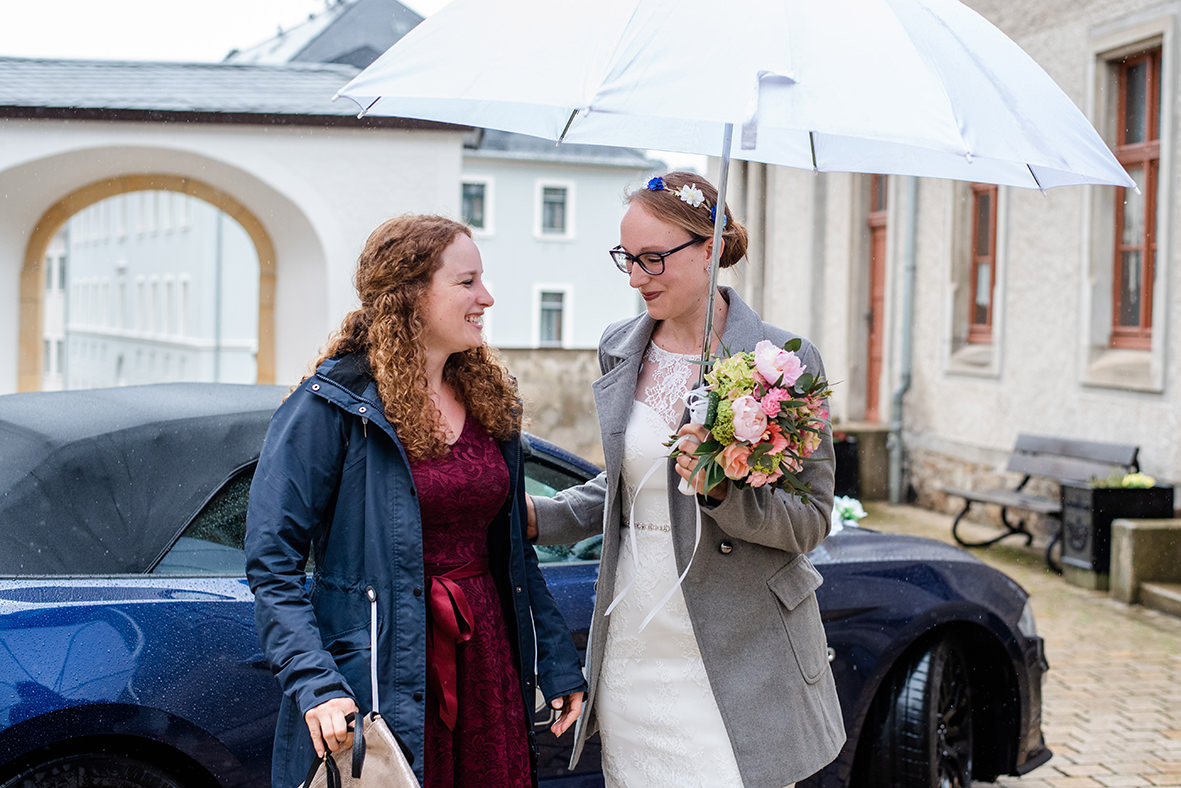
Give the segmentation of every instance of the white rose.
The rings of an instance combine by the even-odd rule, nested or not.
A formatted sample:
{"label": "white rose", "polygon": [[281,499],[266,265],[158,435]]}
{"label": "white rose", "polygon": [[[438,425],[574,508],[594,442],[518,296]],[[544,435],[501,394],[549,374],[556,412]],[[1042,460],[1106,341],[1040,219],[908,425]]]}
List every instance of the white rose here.
{"label": "white rose", "polygon": [[679,195],[680,199],[694,208],[700,207],[704,202],[705,198],[703,192],[697,187],[693,185],[686,185],[681,188]]}

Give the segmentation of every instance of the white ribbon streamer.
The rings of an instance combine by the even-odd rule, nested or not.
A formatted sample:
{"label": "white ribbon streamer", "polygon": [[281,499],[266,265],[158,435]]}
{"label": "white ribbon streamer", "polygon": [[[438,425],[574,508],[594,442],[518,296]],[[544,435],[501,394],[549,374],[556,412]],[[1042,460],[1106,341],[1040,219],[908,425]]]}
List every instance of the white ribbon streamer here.
{"label": "white ribbon streamer", "polygon": [[[627,584],[617,594],[603,615],[609,615],[622,600],[634,584],[639,572],[638,551],[635,522],[635,507],[640,491],[656,471],[666,466],[667,458],[659,458],[645,473],[636,489],[629,512],[628,520],[629,540],[635,570]],[[654,617],[680,588],[693,562],[701,539],[702,527],[700,504],[694,499],[695,525],[695,536],[693,549],[688,562],[677,580],[642,621],[638,631],[643,631]]]}

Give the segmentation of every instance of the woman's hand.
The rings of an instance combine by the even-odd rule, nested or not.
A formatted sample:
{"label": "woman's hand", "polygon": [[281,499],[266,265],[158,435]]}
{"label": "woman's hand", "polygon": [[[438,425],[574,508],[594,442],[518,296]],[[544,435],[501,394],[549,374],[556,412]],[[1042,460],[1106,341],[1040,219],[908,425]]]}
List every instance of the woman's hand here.
{"label": "woman's hand", "polygon": [[329,752],[336,753],[351,747],[354,733],[349,729],[346,714],[353,713],[356,722],[360,723],[357,705],[353,699],[348,697],[341,697],[332,699],[309,710],[304,716],[318,758],[324,758],[326,747]]}
{"label": "woman's hand", "polygon": [[581,712],[585,693],[580,692],[567,695],[561,698],[555,698],[551,703],[552,708],[560,711],[558,718],[551,726],[551,731],[556,737],[560,737],[577,719]]}
{"label": "woman's hand", "polygon": [[675,468],[677,473],[684,479],[690,482],[698,494],[704,495],[718,502],[725,500],[728,486],[724,481],[707,491],[703,474],[694,474],[693,471],[699,460],[694,454],[699,445],[708,438],[708,432],[704,426],[699,424],[687,423],[678,430],[677,435],[683,437],[678,446],[679,452],[677,456]]}

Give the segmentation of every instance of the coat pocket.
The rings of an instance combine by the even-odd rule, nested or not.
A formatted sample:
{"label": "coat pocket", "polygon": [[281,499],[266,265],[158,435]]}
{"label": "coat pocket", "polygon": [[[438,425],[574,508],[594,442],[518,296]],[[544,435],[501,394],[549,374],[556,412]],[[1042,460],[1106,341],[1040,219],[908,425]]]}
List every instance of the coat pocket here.
{"label": "coat pocket", "polygon": [[819,680],[827,667],[827,642],[822,623],[815,591],[823,582],[821,575],[804,555],[799,555],[776,573],[766,583],[778,600],[781,618],[802,676],[808,684],[812,684]]}
{"label": "coat pocket", "polygon": [[317,625],[326,648],[331,651],[330,645],[337,640],[349,640],[348,636],[360,630],[364,630],[367,644],[367,629],[369,625],[369,603],[364,588],[355,586],[345,587],[326,578],[317,578],[311,594],[311,598]]}

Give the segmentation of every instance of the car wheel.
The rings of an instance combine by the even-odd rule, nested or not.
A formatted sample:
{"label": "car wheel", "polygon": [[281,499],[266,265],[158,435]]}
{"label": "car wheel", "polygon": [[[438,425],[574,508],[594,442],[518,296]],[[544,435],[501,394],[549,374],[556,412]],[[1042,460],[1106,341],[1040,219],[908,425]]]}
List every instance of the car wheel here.
{"label": "car wheel", "polygon": [[0,788],[183,788],[182,784],[152,765],[114,754],[96,753],[64,756],[31,767],[0,784]]}
{"label": "car wheel", "polygon": [[893,675],[876,702],[865,732],[870,739],[867,753],[861,764],[862,779],[857,783],[875,788],[969,788],[972,781],[973,734],[970,685],[966,662],[960,650],[951,642],[939,641]]}

